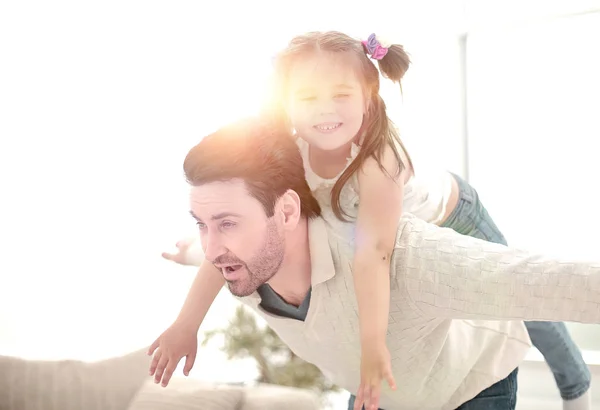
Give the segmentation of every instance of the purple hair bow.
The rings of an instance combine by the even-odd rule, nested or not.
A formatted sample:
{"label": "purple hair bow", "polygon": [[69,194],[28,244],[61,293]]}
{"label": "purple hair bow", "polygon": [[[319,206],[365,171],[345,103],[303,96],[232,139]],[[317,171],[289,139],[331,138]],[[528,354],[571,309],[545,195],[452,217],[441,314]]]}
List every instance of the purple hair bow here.
{"label": "purple hair bow", "polygon": [[380,42],[377,39],[375,34],[373,32],[366,41],[362,41],[362,43],[365,47],[369,56],[373,59],[377,60],[381,60],[388,52],[388,48],[382,46]]}

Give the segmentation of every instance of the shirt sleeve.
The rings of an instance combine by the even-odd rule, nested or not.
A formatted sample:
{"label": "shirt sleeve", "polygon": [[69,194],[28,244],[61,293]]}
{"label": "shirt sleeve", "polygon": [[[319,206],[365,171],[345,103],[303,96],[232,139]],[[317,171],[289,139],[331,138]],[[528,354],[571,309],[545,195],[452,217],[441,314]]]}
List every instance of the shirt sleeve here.
{"label": "shirt sleeve", "polygon": [[392,280],[417,311],[428,317],[459,319],[567,321],[587,323],[600,323],[600,263],[573,262],[516,249],[459,234],[449,228],[441,228],[408,215],[401,218],[392,264]]}

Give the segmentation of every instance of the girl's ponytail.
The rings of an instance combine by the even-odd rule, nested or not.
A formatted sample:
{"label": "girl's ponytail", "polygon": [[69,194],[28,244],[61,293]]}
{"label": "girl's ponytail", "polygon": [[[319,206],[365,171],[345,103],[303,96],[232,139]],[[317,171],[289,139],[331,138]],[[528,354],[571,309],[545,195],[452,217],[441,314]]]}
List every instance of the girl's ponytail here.
{"label": "girl's ponytail", "polygon": [[383,76],[391,81],[399,83],[408,69],[410,64],[410,59],[408,55],[405,51],[402,45],[392,44],[387,44],[377,38],[375,34],[371,34],[366,41],[362,41],[365,53],[378,62],[379,69]]}

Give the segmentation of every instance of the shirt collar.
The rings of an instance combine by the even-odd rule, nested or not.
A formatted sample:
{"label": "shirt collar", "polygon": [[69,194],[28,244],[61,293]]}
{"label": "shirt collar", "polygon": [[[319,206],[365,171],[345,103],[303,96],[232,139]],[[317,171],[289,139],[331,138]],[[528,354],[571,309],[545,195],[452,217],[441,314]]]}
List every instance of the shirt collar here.
{"label": "shirt collar", "polygon": [[[324,220],[320,217],[308,219],[308,237],[311,266],[311,286],[313,287],[330,279],[335,276],[335,269],[329,241],[328,232]],[[254,300],[259,304],[261,299],[257,291],[247,297]]]}

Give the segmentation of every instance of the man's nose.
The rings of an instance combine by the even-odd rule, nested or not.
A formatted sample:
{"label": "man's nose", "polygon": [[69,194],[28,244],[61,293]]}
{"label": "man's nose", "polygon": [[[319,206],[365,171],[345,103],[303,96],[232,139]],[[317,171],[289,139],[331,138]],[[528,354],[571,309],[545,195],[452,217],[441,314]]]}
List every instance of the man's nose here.
{"label": "man's nose", "polygon": [[209,261],[213,262],[215,260],[220,256],[226,253],[226,248],[223,243],[218,233],[207,233],[204,237],[203,243],[205,258]]}

